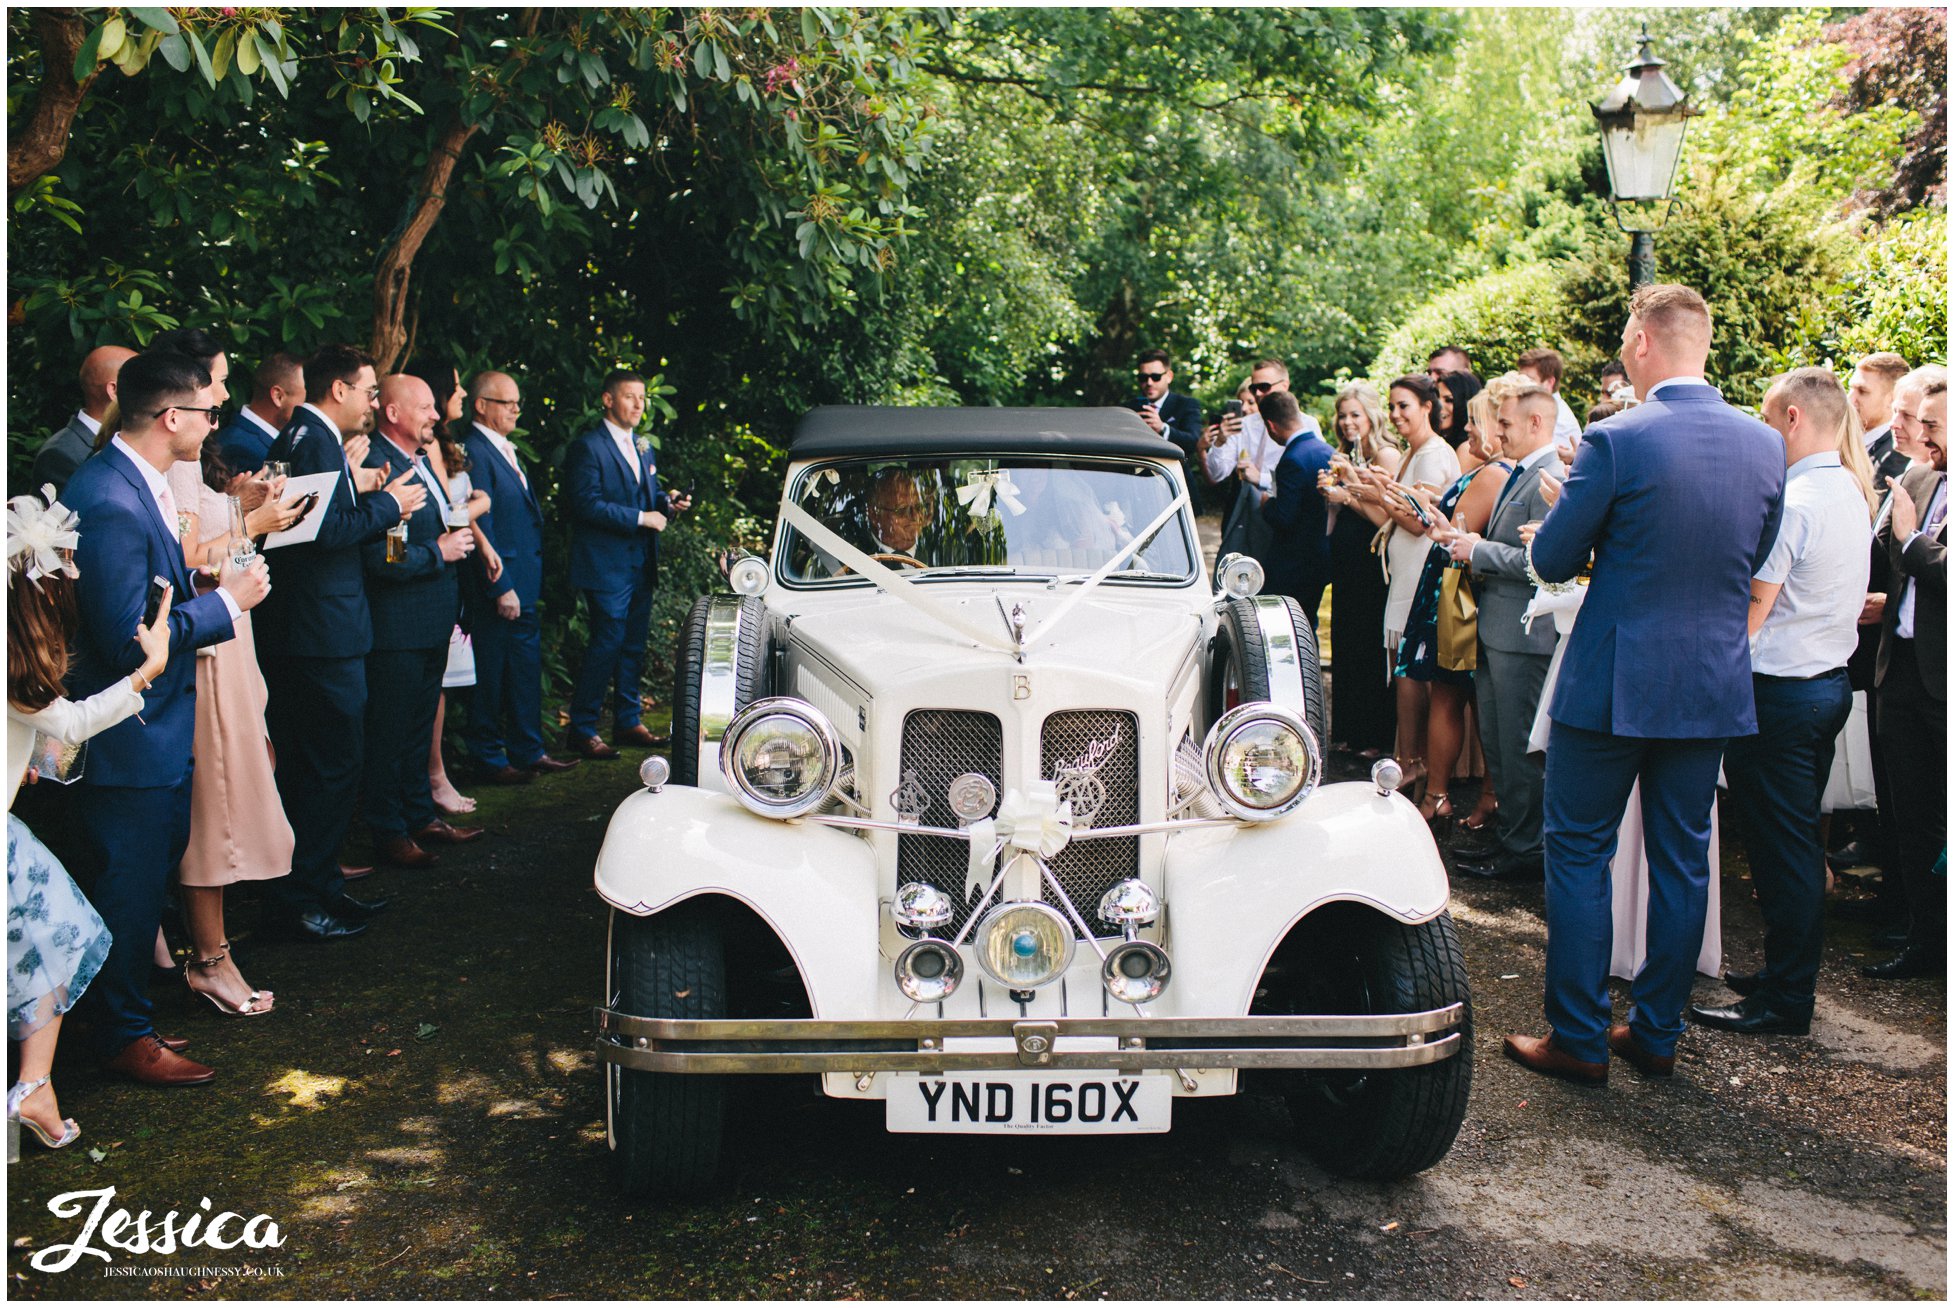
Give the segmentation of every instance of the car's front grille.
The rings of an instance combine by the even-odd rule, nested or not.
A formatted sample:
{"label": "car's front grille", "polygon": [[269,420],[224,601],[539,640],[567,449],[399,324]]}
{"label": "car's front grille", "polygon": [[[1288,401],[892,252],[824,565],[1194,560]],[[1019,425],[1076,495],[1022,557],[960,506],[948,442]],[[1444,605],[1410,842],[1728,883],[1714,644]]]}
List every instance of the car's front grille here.
{"label": "car's front grille", "polygon": [[[1132,714],[1104,709],[1055,713],[1043,723],[1040,772],[1073,798],[1080,811],[1078,826],[1104,827],[1138,822],[1138,725]],[[971,710],[914,710],[905,718],[899,787],[911,789],[921,811],[912,810],[913,820],[929,826],[960,826],[947,801],[951,781],[968,772],[980,773],[1004,790],[1002,726],[996,716]],[[1117,929],[1096,919],[1096,907],[1105,890],[1122,878],[1137,875],[1139,842],[1136,837],[1071,843],[1053,862],[1054,872],[1076,908],[1100,935],[1117,935]],[[963,841],[920,835],[898,836],[898,882],[921,881],[936,885],[958,906],[953,920],[938,931],[948,938],[961,930],[979,896],[964,896],[969,846]],[[1084,811],[1096,801],[1098,809],[1084,822]],[[1045,899],[1064,911],[1048,888]]]}

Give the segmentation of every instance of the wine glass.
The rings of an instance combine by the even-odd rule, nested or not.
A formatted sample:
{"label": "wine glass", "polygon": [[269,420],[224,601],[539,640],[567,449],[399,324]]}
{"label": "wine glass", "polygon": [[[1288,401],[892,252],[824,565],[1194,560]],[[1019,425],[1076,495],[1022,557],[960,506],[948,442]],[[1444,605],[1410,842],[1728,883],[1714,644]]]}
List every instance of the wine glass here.
{"label": "wine glass", "polygon": [[463,528],[469,524],[467,503],[473,490],[471,478],[464,470],[456,473],[448,480],[450,503],[446,515],[446,525],[450,528]]}

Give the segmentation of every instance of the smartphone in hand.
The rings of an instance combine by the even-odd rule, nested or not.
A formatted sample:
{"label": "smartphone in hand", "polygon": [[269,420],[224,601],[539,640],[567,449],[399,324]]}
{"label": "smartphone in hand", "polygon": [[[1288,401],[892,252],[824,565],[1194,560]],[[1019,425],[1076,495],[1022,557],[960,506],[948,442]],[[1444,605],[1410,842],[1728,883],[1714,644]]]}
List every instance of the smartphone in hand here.
{"label": "smartphone in hand", "polygon": [[148,588],[142,622],[144,626],[152,625],[155,621],[164,596],[170,585],[167,579],[158,575],[153,576]]}

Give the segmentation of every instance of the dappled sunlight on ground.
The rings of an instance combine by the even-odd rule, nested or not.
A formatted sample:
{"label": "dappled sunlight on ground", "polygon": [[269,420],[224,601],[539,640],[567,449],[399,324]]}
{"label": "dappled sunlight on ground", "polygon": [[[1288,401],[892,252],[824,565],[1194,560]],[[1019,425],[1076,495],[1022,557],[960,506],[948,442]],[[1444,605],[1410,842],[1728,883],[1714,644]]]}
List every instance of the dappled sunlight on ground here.
{"label": "dappled sunlight on ground", "polygon": [[327,1106],[322,1100],[338,1097],[345,1091],[349,1083],[346,1077],[315,1074],[299,1069],[292,1069],[265,1087],[267,1094],[290,1095],[288,1107],[317,1109]]}

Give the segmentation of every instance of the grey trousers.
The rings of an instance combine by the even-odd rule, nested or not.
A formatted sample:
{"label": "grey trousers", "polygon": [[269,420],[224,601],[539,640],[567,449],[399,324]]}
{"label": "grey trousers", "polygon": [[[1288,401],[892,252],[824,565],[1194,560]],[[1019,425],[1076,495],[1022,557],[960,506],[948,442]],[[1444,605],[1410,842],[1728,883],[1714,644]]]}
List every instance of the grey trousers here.
{"label": "grey trousers", "polygon": [[1544,759],[1526,751],[1552,655],[1509,653],[1487,648],[1482,641],[1475,683],[1482,745],[1499,802],[1496,830],[1499,848],[1496,857],[1499,865],[1539,864],[1543,856],[1542,832]]}

